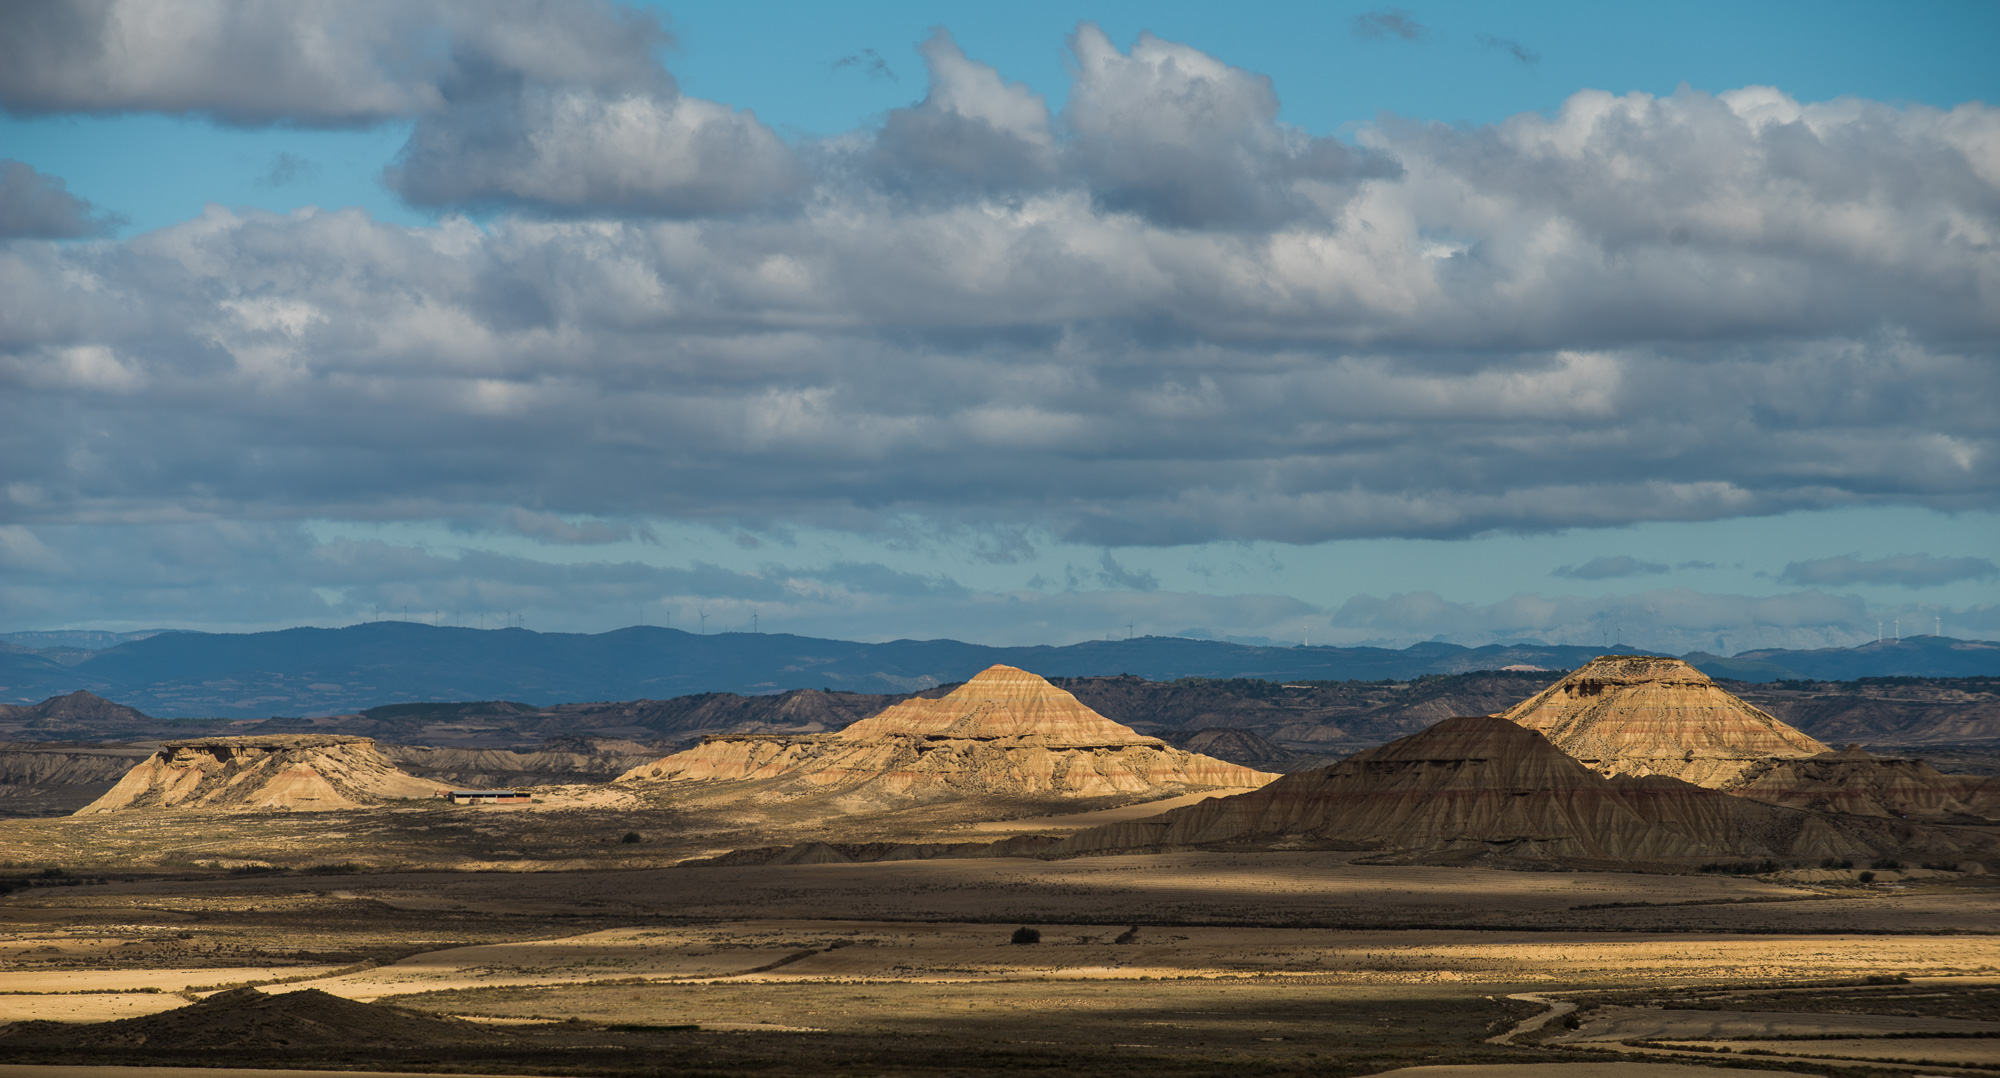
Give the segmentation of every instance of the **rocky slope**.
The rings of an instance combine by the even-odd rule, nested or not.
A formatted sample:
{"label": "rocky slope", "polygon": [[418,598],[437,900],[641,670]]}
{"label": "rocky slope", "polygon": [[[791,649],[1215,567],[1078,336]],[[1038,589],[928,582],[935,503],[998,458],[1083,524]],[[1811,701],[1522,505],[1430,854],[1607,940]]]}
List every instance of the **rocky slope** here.
{"label": "rocky slope", "polygon": [[2000,779],[1979,776],[1943,774],[1925,760],[1882,758],[1871,755],[1854,744],[1843,750],[1802,758],[1773,758],[1757,762],[1725,790],[1729,793],[1775,805],[1886,818],[1951,819],[2000,819]]}
{"label": "rocky slope", "polygon": [[572,737],[552,739],[530,752],[496,749],[475,749],[404,745],[378,745],[380,753],[400,770],[420,778],[467,788],[486,788],[606,782],[631,769],[659,758],[658,748],[627,740]]}
{"label": "rocky slope", "polygon": [[1275,772],[1297,770],[1305,766],[1322,766],[1330,761],[1325,758],[1291,751],[1247,730],[1226,728],[1209,728],[1175,738],[1181,748],[1249,767]]}
{"label": "rocky slope", "polygon": [[1961,678],[1874,678],[1843,682],[1785,681],[1764,684],[1730,683],[1729,691],[1829,744],[1856,742],[1875,748],[1893,748],[1898,751],[1929,750],[1937,746],[2000,748],[2000,677]]}
{"label": "rocky slope", "polygon": [[1330,767],[1287,775],[1252,793],[1208,800],[1151,818],[1086,830],[1048,848],[1045,855],[1060,856],[1167,846],[1248,843],[1405,851],[1421,859],[1498,858],[1557,861],[1682,863],[1730,858],[1866,857],[1910,842],[1928,851],[1959,853],[1967,844],[1938,833],[1904,839],[1889,824],[1780,808],[1722,794],[1664,776],[1604,777],[1561,751],[1538,733],[1502,718],[1451,718],[1413,736],[1359,754]]}
{"label": "rocky slope", "polygon": [[444,790],[445,785],[398,771],[367,738],[320,735],[278,735],[246,737],[220,737],[166,742],[158,751],[132,768],[111,790],[76,813],[80,815],[171,809],[267,810],[271,809],[320,810],[355,808],[397,799],[429,798]]}
{"label": "rocky slope", "polygon": [[117,745],[111,746],[0,742],[0,815],[15,816],[67,815],[98,798],[114,785],[139,761],[152,754],[149,749]]}
{"label": "rocky slope", "polygon": [[1542,692],[1503,712],[1501,717],[1542,734],[1557,747],[1603,775],[1662,775],[1713,788],[1729,787],[1759,761],[1774,757],[1806,757],[1829,751],[1828,746],[1718,688],[1707,676],[1681,660],[1646,656],[1604,656],[1591,661]]}
{"label": "rocky slope", "polygon": [[1012,667],[995,665],[940,699],[909,698],[836,734],[805,737],[723,735],[621,775],[620,784],[737,782],[761,784],[755,795],[766,799],[838,794],[852,807],[907,802],[930,802],[984,795],[1023,798],[1153,797],[1202,788],[1262,785],[1274,776],[1176,748],[1104,718],[1040,677]]}

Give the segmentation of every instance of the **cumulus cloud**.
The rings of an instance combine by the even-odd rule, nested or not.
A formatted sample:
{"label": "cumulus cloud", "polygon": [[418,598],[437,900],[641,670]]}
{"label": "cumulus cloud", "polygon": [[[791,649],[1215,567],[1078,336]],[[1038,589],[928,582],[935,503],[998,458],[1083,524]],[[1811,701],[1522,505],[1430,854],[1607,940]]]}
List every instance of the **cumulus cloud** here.
{"label": "cumulus cloud", "polygon": [[0,238],[66,239],[106,235],[124,221],[122,217],[101,212],[88,201],[70,193],[63,179],[41,173],[28,164],[10,159],[0,159]]}
{"label": "cumulus cloud", "polygon": [[[384,177],[408,202],[437,207],[519,206],[561,214],[611,212],[682,216],[736,212],[795,194],[801,177],[791,149],[750,113],[682,95],[655,54],[671,41],[654,16],[602,0],[556,5],[530,0],[413,0],[303,0],[297,4],[216,0],[40,0],[9,8],[0,42],[0,106],[17,114],[96,112],[197,113],[234,125],[360,126],[388,121],[414,121],[412,135]],[[267,180],[289,182],[282,158]]]}
{"label": "cumulus cloud", "polygon": [[1597,580],[1622,578],[1643,575],[1658,575],[1670,571],[1667,564],[1643,561],[1630,556],[1600,556],[1575,566],[1563,565],[1551,572],[1550,576],[1582,580]]}
{"label": "cumulus cloud", "polygon": [[1069,148],[1098,199],[1110,209],[1132,211],[1169,226],[1275,226],[1308,213],[1336,208],[1340,182],[1393,174],[1395,166],[1385,158],[1361,153],[1336,139],[1312,136],[1277,123],[1278,100],[1269,78],[1226,64],[1194,48],[1142,34],[1129,53],[1121,53],[1098,27],[1085,23],[1070,38],[1078,73],[1062,118],[1075,137]]}
{"label": "cumulus cloud", "polygon": [[667,40],[653,17],[600,0],[555,5],[529,0],[284,0],[29,0],[8,6],[0,42],[0,107],[17,114],[149,112],[202,114],[235,125],[355,126],[434,112],[449,106],[447,87],[471,70],[508,70],[539,82],[629,82],[654,78],[653,50]]}
{"label": "cumulus cloud", "polygon": [[995,68],[968,58],[943,28],[937,28],[920,48],[930,78],[927,96],[913,107],[890,110],[868,153],[869,166],[907,191],[929,195],[942,183],[948,196],[961,187],[1003,190],[1046,184],[1055,178],[1058,152],[1045,99],[1021,83],[1007,83]]}
{"label": "cumulus cloud", "polygon": [[696,216],[732,213],[766,206],[797,193],[802,179],[791,150],[751,113],[661,90],[608,93],[588,88],[509,85],[468,91],[468,98],[450,109],[421,118],[385,180],[410,203],[431,207],[513,205],[556,213],[621,213]]}
{"label": "cumulus cloud", "polygon": [[1989,559],[1969,557],[1933,557],[1927,554],[1904,554],[1871,559],[1848,555],[1789,563],[1780,578],[1787,582],[1810,586],[1880,585],[1910,588],[1931,587],[1971,580],[1990,580],[2000,576],[2000,568]]}
{"label": "cumulus cloud", "polygon": [[[1146,36],[1123,52],[1092,26],[1075,33],[1076,78],[1063,113],[937,33],[922,48],[931,79],[924,99],[840,140],[789,148],[746,113],[683,97],[656,60],[657,26],[587,7],[545,32],[524,4],[465,29],[447,7],[411,8],[447,28],[407,69],[354,55],[318,112],[209,97],[109,89],[61,108],[188,108],[243,122],[328,123],[411,116],[414,134],[391,175],[417,201],[530,209],[402,228],[352,210],[281,215],[223,210],[119,243],[0,247],[0,525],[86,528],[236,520],[251,530],[309,519],[488,521],[548,544],[625,542],[624,523],[655,517],[774,532],[795,524],[888,538],[918,520],[1000,566],[1033,556],[1029,534],[1111,548],[1253,538],[1304,543],[1347,537],[1456,537],[1880,504],[1992,510],[2000,466],[1991,402],[2000,397],[2000,109],[1797,102],[1774,90],[1574,96],[1558,110],[1474,128],[1385,119],[1348,144],[1281,125],[1273,85],[1189,46]],[[661,579],[619,568],[543,579],[516,567],[361,548],[279,557],[323,588],[388,603],[400,592],[515,606],[571,588],[611,603],[621,586],[745,605],[810,590],[823,610],[892,588],[855,571],[752,574]],[[1204,615],[1110,557],[1077,569],[1077,595],[1143,595],[1160,627],[1285,637],[1296,611],[1267,597]],[[1831,641],[1851,608],[1806,592],[1821,621],[1657,593],[1727,623]],[[1596,630],[1588,600],[1560,615],[1437,607],[1439,620],[1483,632]],[[1354,635],[1417,631],[1381,599],[1348,612]],[[336,601],[274,579],[260,609],[307,610]],[[951,600],[982,610],[1085,611],[975,593]],[[212,54],[170,37],[152,66],[179,71]],[[42,98],[9,89],[8,106],[82,93],[54,73]],[[1578,579],[1614,578],[1594,561],[1569,570]],[[1662,630],[1695,634],[1694,613]]]}

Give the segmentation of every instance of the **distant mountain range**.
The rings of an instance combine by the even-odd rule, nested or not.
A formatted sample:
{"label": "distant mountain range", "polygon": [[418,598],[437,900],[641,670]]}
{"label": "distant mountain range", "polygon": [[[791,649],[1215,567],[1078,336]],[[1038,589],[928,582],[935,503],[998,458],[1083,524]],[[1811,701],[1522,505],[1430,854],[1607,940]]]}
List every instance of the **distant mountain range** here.
{"label": "distant mountain range", "polygon": [[[246,718],[342,714],[398,702],[506,699],[533,704],[666,698],[702,692],[768,693],[798,688],[827,688],[866,693],[906,693],[966,679],[1001,662],[1054,678],[1132,674],[1158,682],[1185,677],[1252,678],[1283,682],[1396,679],[1504,668],[1573,669],[1608,649],[1532,644],[1467,647],[1431,641],[1406,648],[1264,647],[1166,636],[1033,647],[993,647],[948,640],[862,643],[776,634],[693,634],[669,628],[633,627],[600,634],[541,633],[522,629],[481,630],[377,621],[338,629],[301,628],[249,634],[166,632],[87,652],[72,645],[40,648],[0,642],[0,703],[29,703],[81,688],[161,717]],[[1726,658],[1698,652],[1682,657],[1712,676],[1759,682],[1790,679],[1832,680],[1892,676],[1974,677],[2000,675],[2000,642],[1914,637],[1843,649],[1750,652]],[[1612,652],[1651,654],[1616,645]]]}

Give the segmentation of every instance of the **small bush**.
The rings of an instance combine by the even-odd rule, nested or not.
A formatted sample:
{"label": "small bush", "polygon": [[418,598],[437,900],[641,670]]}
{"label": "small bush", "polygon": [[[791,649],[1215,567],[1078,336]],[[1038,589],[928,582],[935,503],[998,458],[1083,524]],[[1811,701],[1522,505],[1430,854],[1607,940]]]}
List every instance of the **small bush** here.
{"label": "small bush", "polygon": [[1925,862],[1920,866],[1926,869],[1950,872],[1956,872],[1960,871],[1959,863],[1955,861],[1940,861],[1938,862]]}
{"label": "small bush", "polygon": [[1872,883],[1876,878],[1875,872],[1869,871],[1861,871],[1857,877],[1858,881],[1864,883]]}
{"label": "small bush", "polygon": [[1899,871],[1904,868],[1903,863],[1893,858],[1883,858],[1872,861],[1870,868],[1884,870]]}
{"label": "small bush", "polygon": [[1138,926],[1132,926],[1115,938],[1113,942],[1118,945],[1128,945],[1134,943],[1138,936],[1140,930]]}
{"label": "small bush", "polygon": [[637,844],[643,841],[642,836],[637,832],[627,832],[618,840],[623,844]]}
{"label": "small bush", "polygon": [[1820,867],[1824,869],[1852,869],[1853,863],[1851,859],[1827,857],[1820,862]]}
{"label": "small bush", "polygon": [[1573,1011],[1563,1016],[1562,1024],[1565,1029],[1573,1030],[1580,1029],[1582,1025],[1581,1017]]}
{"label": "small bush", "polygon": [[366,866],[348,861],[347,863],[327,863],[308,866],[301,871],[307,874],[319,875],[332,874],[349,874],[362,872]]}
{"label": "small bush", "polygon": [[1010,943],[1018,945],[1037,944],[1041,941],[1041,934],[1038,929],[1025,926],[1015,929],[1011,937]]}

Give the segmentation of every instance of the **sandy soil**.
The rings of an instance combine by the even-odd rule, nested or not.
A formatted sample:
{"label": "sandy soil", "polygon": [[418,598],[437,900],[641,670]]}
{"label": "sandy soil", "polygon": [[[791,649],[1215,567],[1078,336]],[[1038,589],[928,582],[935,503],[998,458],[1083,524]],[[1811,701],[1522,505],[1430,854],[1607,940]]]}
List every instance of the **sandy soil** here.
{"label": "sandy soil", "polygon": [[1511,1064],[1413,1067],[1381,1072],[1382,1078],[1536,1078],[1698,1078],[1702,1076],[1741,1075],[1747,1072],[1739,1068],[1728,1069],[1672,1064],[1618,1063],[1545,1063],[1541,1064]]}
{"label": "sandy soil", "polygon": [[1229,796],[1250,792],[1257,787],[1243,787],[1200,791],[1175,797],[1096,811],[1004,821],[988,821],[972,825],[961,834],[940,836],[939,841],[985,841],[997,834],[1054,834],[1074,832],[1101,825],[1140,819],[1216,797]]}
{"label": "sandy soil", "polygon": [[[0,1078],[356,1078],[362,1074],[370,1078],[436,1078],[436,1072],[412,1072],[190,1067],[118,1066],[85,1066],[0,1064]],[[520,1075],[490,1075],[464,1074],[453,1078],[524,1078]]]}
{"label": "sandy soil", "polygon": [[[150,988],[172,992],[195,986],[305,976],[322,976],[338,968],[334,966],[281,966],[277,967],[207,967],[176,969],[97,970],[41,970],[0,972],[0,992],[98,992]],[[4,1008],[9,998],[20,998],[0,995],[0,1008]]]}
{"label": "sandy soil", "polygon": [[[1789,1057],[1817,1057],[1893,1061],[1932,1061],[1945,1064],[2000,1064],[2000,1041],[1977,1039],[1873,1038],[1846,1040],[1780,1040],[1731,1040],[1727,1046],[1737,1053],[1758,1050]],[[1713,1043],[1661,1041],[1665,1046],[1711,1048]]]}
{"label": "sandy soil", "polygon": [[[1616,1041],[1628,1039],[1662,1040],[1692,1038],[1732,1040],[1844,1034],[1873,1035],[1916,1032],[2000,1033],[2000,1022],[1936,1017],[1860,1014],[1821,1014],[1786,1012],[1663,1010],[1646,1008],[1616,1008],[1586,1020],[1579,1031],[1554,1039],[1561,1042]],[[2000,1042],[1994,1042],[1993,1050],[2000,1053]]]}
{"label": "sandy soil", "polygon": [[415,874],[362,877],[347,889],[372,899],[452,904],[504,901],[517,911],[589,910],[602,915],[719,918],[968,920],[973,919],[1284,924],[1346,926],[1421,924],[1473,927],[1570,927],[1604,931],[1831,932],[2000,932],[2000,902],[1991,888],[1938,886],[1864,892],[1721,876],[1575,872],[1558,873],[1353,864],[1349,855],[1319,852],[1274,852],[1251,854],[1191,853],[1085,858],[1056,862],[998,859],[657,870],[552,875]]}
{"label": "sandy soil", "polygon": [[[1591,933],[1507,933],[1452,931],[1357,931],[1220,927],[1143,928],[1129,944],[1112,942],[1121,932],[1098,925],[1042,923],[1040,945],[1012,945],[1010,927],[987,924],[915,924],[892,922],[775,920],[685,928],[596,932],[557,940],[444,950],[363,972],[277,987],[273,991],[311,987],[362,1000],[412,992],[514,985],[546,985],[628,978],[783,983],[824,980],[941,983],[1029,978],[1060,980],[1126,980],[1146,978],[1324,977],[1348,984],[1559,984],[1564,986],[1853,976],[1885,967],[1931,973],[1964,972],[1969,963],[2000,964],[2000,942],[1981,937],[1605,936]],[[1686,1028],[1658,1035],[1702,1036],[1708,1016],[1689,1011]],[[1810,1030],[1752,1029],[1750,1035]]]}
{"label": "sandy soil", "polygon": [[101,993],[66,995],[47,994],[0,995],[0,1023],[33,1020],[76,1022],[99,1022],[136,1017],[185,1006],[187,1000],[177,995],[162,993]]}

